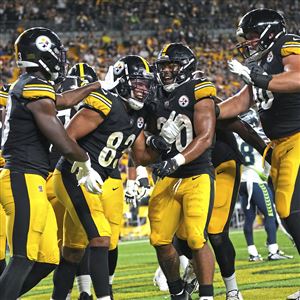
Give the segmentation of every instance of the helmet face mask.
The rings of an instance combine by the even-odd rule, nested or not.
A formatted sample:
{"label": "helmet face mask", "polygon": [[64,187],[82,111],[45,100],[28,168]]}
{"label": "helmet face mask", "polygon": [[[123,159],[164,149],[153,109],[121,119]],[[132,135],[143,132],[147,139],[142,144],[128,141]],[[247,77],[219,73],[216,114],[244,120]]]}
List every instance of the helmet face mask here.
{"label": "helmet face mask", "polygon": [[192,78],[195,71],[197,62],[196,57],[192,50],[187,46],[181,43],[171,43],[164,47],[159,54],[155,66],[157,73],[158,81],[162,84],[164,89],[168,92],[173,91],[177,87],[186,82]]}
{"label": "helmet face mask", "polygon": [[20,68],[33,68],[42,72],[46,78],[46,79],[55,81],[59,78],[65,76],[66,66],[66,51],[62,44],[61,40],[59,38],[54,32],[49,29],[41,27],[34,27],[25,31],[19,36],[15,42],[15,54],[17,66]]}
{"label": "helmet face mask", "polygon": [[253,60],[257,61],[261,59],[264,55],[270,51],[276,41],[280,36],[286,32],[286,25],[283,16],[276,11],[271,9],[256,9],[249,12],[243,16],[239,23],[236,34],[239,43],[236,47],[244,58]]}
{"label": "helmet face mask", "polygon": [[141,57],[136,55],[129,55],[122,58],[115,63],[113,73],[114,71],[114,80],[120,79],[120,81],[116,88],[117,93],[124,101],[128,103],[131,109],[138,110],[142,109],[144,105],[149,99],[151,97],[153,88],[154,80],[154,76],[150,71],[150,67],[147,61]]}

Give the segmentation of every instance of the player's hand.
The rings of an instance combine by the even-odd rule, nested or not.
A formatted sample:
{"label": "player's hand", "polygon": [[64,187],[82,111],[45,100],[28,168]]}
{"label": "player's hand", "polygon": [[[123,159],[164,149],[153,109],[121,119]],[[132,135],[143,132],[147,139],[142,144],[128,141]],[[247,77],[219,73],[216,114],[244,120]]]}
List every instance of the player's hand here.
{"label": "player's hand", "polygon": [[156,136],[152,135],[147,138],[146,143],[151,149],[160,153],[168,152],[171,148],[171,145],[165,141],[165,139],[161,136]]}
{"label": "player's hand", "polygon": [[180,133],[181,131],[185,126],[182,116],[180,114],[175,117],[176,112],[174,111],[172,111],[168,119],[163,125],[160,132],[160,136],[169,144],[173,144]]}
{"label": "player's hand", "polygon": [[119,84],[120,78],[116,78],[118,79],[114,81],[113,66],[110,66],[104,80],[105,81],[99,80],[100,85],[101,83],[101,88],[107,90],[112,90]]}
{"label": "player's hand", "polygon": [[125,199],[126,203],[133,206],[134,208],[137,207],[137,188],[136,181],[131,179],[127,179],[125,190]]}
{"label": "player's hand", "polygon": [[[150,194],[151,189],[148,177],[148,175],[147,171],[145,167],[140,166],[138,167],[137,168],[137,177],[135,181],[137,188],[137,201],[141,201],[144,197],[148,197]],[[143,168],[143,171],[141,172],[138,171],[140,170],[138,169]]]}
{"label": "player's hand", "polygon": [[254,84],[251,78],[250,73],[251,72],[249,68],[246,66],[245,66],[235,59],[231,59],[233,60],[228,61],[228,65],[231,72],[240,76],[243,81],[247,84],[253,85]]}
{"label": "player's hand", "polygon": [[165,161],[160,162],[152,165],[154,175],[155,175],[161,178],[168,176],[178,169],[179,165],[178,164],[174,158],[172,158]]}
{"label": "player's hand", "polygon": [[84,162],[80,162],[76,161],[73,164],[71,169],[71,173],[73,173],[77,172],[76,176],[78,183],[78,185],[84,185],[86,189],[90,192],[95,194],[99,194],[102,193],[101,186],[103,185],[103,181],[100,175],[91,167],[91,162],[89,157],[88,160]]}

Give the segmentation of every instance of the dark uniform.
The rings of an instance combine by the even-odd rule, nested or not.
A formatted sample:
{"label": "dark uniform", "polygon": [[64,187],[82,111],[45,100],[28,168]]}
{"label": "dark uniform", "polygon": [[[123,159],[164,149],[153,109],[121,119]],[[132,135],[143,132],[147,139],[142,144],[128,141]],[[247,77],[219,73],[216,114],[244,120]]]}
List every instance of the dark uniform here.
{"label": "dark uniform", "polygon": [[[105,119],[98,128],[79,140],[78,144],[89,153],[93,168],[100,174],[104,181],[111,176],[119,177],[113,174],[118,165],[118,161],[124,151],[131,146],[144,127],[145,112],[143,110],[139,111],[127,111],[123,102],[113,94],[100,89],[90,94],[84,101],[84,108],[95,110]],[[105,206],[102,200],[103,194],[101,196],[89,193],[82,187],[77,187],[76,175],[70,173],[71,165],[68,161],[62,160],[58,165],[54,173],[55,191],[58,197],[64,204],[67,210],[64,222],[65,227],[64,246],[75,248],[85,248],[89,240],[96,237],[103,236],[111,236],[111,229],[104,210]],[[112,186],[112,190],[120,192],[120,179],[117,184]],[[113,215],[108,219],[115,221]],[[117,212],[119,219],[118,209]]]}
{"label": "dark uniform", "polygon": [[33,115],[26,105],[30,102],[45,98],[51,99],[55,102],[56,96],[53,87],[49,82],[43,80],[25,73],[11,86],[6,108],[6,119],[2,138],[3,152],[3,156],[6,162],[3,170],[0,175],[0,201],[5,211],[7,218],[7,236],[11,255],[27,257],[28,259],[40,262],[52,263],[58,263],[59,259],[59,254],[56,235],[57,227],[54,213],[50,204],[47,199],[46,188],[46,179],[50,168],[49,161],[49,144],[46,138],[37,128]]}
{"label": "dark uniform", "polygon": [[[5,259],[6,253],[6,230],[5,213],[1,205],[0,206],[0,261]],[[2,111],[6,106],[8,96],[9,86],[5,85],[1,88],[0,93],[0,134],[2,130],[2,127],[4,120],[2,120]],[[1,150],[0,152],[0,170],[4,165],[5,161],[1,154]],[[0,146],[1,144],[1,134],[0,135]]]}
{"label": "dark uniform", "polygon": [[[265,133],[275,147],[272,156],[272,165],[271,174],[275,190],[275,201],[277,210],[281,218],[287,218],[292,212],[300,212],[300,188],[300,175],[299,171],[300,159],[300,92],[296,93],[274,93],[254,87],[254,91],[255,99],[258,106],[260,119]],[[271,75],[281,73],[285,70],[282,61],[284,57],[291,55],[300,55],[300,37],[296,35],[287,34],[280,37],[276,42],[272,49],[262,60],[260,64],[267,73]]]}
{"label": "dark uniform", "polygon": [[[187,239],[189,246],[193,249],[198,249],[203,247],[206,240],[206,230],[212,207],[214,195],[214,169],[211,160],[211,149],[209,149],[193,161],[180,167],[173,173],[169,176],[157,181],[150,199],[149,208],[149,217],[151,224],[151,242],[153,246],[170,244],[179,225],[183,214],[183,220],[187,233]],[[193,126],[194,105],[203,98],[213,98],[216,94],[215,86],[211,82],[204,79],[193,79],[176,88],[172,93],[165,94],[163,90],[158,89],[156,107],[152,114],[158,130],[162,127],[163,123],[168,119],[171,112],[176,110],[176,115],[181,114],[184,122],[185,126],[180,135],[172,146],[171,151],[161,157],[164,160],[170,158],[183,151],[192,141],[196,135]]]}

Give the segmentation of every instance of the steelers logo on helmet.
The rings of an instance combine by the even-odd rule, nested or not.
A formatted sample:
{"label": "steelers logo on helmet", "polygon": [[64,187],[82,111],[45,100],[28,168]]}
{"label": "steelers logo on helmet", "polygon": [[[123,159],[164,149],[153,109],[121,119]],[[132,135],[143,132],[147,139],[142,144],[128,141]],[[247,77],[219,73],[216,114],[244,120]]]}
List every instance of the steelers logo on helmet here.
{"label": "steelers logo on helmet", "polygon": [[113,69],[114,75],[120,75],[124,69],[125,67],[125,63],[122,61],[120,60],[116,62]]}
{"label": "steelers logo on helmet", "polygon": [[42,35],[40,36],[38,36],[35,43],[36,43],[37,48],[41,51],[45,52],[50,50],[51,48],[51,41],[49,37]]}
{"label": "steelers logo on helmet", "polygon": [[144,118],[143,117],[139,117],[137,120],[137,127],[139,128],[143,128],[144,124]]}
{"label": "steelers logo on helmet", "polygon": [[188,106],[189,102],[189,98],[185,95],[183,95],[179,98],[178,102],[181,107],[185,107]]}

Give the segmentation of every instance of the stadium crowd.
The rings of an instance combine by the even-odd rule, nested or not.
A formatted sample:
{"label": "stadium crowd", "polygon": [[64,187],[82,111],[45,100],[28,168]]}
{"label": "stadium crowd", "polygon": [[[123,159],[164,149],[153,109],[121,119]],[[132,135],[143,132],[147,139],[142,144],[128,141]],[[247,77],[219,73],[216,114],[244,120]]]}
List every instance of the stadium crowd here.
{"label": "stadium crowd", "polygon": [[[242,15],[250,6],[250,2],[246,1],[241,4],[231,0],[227,1],[208,1],[202,0],[174,1],[126,1],[122,0],[114,1],[97,0],[93,1],[82,0],[78,1],[59,0],[55,2],[46,0],[47,1],[8,1],[0,4],[0,21],[3,32],[11,32],[11,39],[6,43],[0,42],[0,54],[1,84],[15,80],[18,74],[14,64],[13,49],[13,42],[18,34],[26,28],[41,24],[54,30],[63,31],[75,31],[70,35],[60,35],[63,39],[65,46],[69,48],[68,57],[71,65],[79,61],[84,61],[95,67],[102,79],[108,66],[112,64],[119,58],[129,53],[141,55],[151,62],[163,45],[170,42],[184,42],[191,46],[199,59],[199,67],[217,86],[220,97],[226,97],[234,93],[240,85],[228,70],[226,61],[237,53],[232,50],[236,44],[234,31],[236,15]],[[284,9],[288,12],[289,28],[291,32],[297,33],[296,20],[300,18],[299,2],[290,0],[285,2],[277,1],[260,1],[262,7],[267,5]]]}

